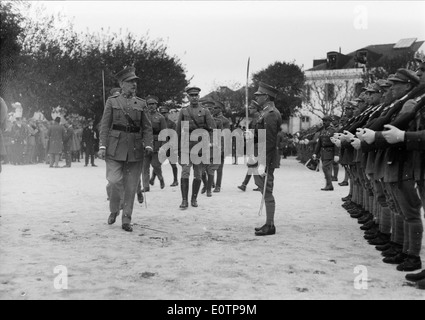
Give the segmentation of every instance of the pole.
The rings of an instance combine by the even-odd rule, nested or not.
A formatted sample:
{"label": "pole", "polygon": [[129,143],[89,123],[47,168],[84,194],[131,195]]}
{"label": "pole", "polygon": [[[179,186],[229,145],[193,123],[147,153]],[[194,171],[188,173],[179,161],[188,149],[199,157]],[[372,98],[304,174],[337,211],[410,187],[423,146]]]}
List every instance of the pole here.
{"label": "pole", "polygon": [[102,69],[102,76],[103,92],[103,98],[104,108],[106,103],[105,100],[105,85],[104,76],[104,72]]}
{"label": "pole", "polygon": [[249,77],[249,73],[250,57],[248,58],[247,67],[246,85],[245,91],[246,97],[246,102],[245,100],[246,106],[245,105],[246,110],[246,130],[248,133],[248,116],[249,118],[248,110],[249,104],[248,93]]}

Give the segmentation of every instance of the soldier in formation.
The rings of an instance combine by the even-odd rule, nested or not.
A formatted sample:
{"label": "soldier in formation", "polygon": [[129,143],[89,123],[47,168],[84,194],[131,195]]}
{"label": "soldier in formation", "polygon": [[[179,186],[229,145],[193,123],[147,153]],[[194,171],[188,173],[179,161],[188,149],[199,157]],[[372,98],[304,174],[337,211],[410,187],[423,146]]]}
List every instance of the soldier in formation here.
{"label": "soldier in formation", "polygon": [[[425,102],[424,57],[417,58],[419,67],[416,73],[407,69],[400,69],[386,79],[379,80],[367,87],[357,101],[351,102],[355,108],[352,117],[345,119],[341,129],[332,139],[333,143],[341,148],[341,158],[349,175],[350,187],[349,195],[345,197],[343,206],[349,213],[351,217],[357,219],[365,233],[365,239],[382,254],[384,263],[396,265],[396,271],[411,272],[423,268],[420,256],[423,236],[423,227],[421,213],[424,207],[424,175],[425,167],[424,156]],[[425,289],[425,270],[419,273],[406,275],[407,280],[418,282],[418,287]]]}

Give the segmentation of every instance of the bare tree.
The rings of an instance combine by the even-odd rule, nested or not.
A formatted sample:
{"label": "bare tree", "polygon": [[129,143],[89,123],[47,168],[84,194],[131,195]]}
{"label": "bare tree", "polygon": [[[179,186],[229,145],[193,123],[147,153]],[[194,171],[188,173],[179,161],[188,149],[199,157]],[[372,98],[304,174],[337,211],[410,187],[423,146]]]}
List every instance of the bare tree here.
{"label": "bare tree", "polygon": [[345,102],[351,100],[355,97],[356,87],[356,83],[352,80],[343,77],[338,73],[334,71],[328,71],[325,73],[321,73],[321,76],[313,79],[307,79],[305,87],[303,91],[303,104],[305,109],[315,115],[321,117],[324,115],[332,115],[339,114],[343,111],[342,107]]}

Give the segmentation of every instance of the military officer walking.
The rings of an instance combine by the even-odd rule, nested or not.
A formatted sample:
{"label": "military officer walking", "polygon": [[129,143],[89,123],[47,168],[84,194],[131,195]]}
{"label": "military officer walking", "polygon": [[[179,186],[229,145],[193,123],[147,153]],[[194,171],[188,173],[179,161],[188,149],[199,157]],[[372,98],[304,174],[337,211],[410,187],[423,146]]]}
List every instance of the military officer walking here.
{"label": "military officer walking", "polygon": [[[258,174],[254,176],[255,183],[260,188],[263,195],[266,209],[266,223],[260,228],[255,228],[255,235],[260,236],[272,235],[276,233],[276,229],[274,224],[275,206],[275,199],[273,195],[274,181],[274,170],[280,166],[280,157],[277,142],[277,138],[278,134],[281,129],[282,121],[281,115],[275,106],[274,101],[278,93],[277,89],[267,84],[260,82],[258,90],[254,94],[257,102],[261,111],[254,132],[254,142],[257,146],[259,156],[265,152],[266,160],[265,166],[258,164]],[[259,139],[259,129],[266,130],[266,143],[264,146]]]}
{"label": "military officer walking", "polygon": [[[199,93],[201,89],[197,87],[190,87],[186,89],[190,105],[181,109],[179,115],[177,123],[177,132],[179,140],[179,148],[180,154],[179,163],[182,167],[181,181],[180,182],[181,186],[182,202],[180,206],[181,209],[186,209],[188,206],[188,199],[189,185],[190,169],[193,165],[194,178],[192,184],[192,191],[191,204],[194,208],[198,206],[197,199],[201,183],[201,176],[203,163],[196,164],[192,162],[192,158],[197,156],[198,151],[192,152],[193,147],[199,143],[196,141],[189,141],[189,146],[186,145],[186,141],[182,141],[182,136],[184,138],[195,130],[198,129],[206,129],[210,136],[210,141],[212,141],[212,132],[215,127],[215,123],[209,110],[201,106],[199,102]],[[185,128],[183,122],[188,122],[189,127]],[[181,132],[187,129],[189,132]]]}
{"label": "military officer walking", "polygon": [[323,127],[320,132],[318,141],[313,155],[313,159],[316,159],[319,154],[322,161],[322,166],[325,177],[326,182],[326,186],[320,190],[324,191],[330,191],[334,190],[332,182],[332,173],[333,161],[337,162],[339,161],[338,157],[339,151],[338,149],[331,140],[336,130],[331,126],[332,118],[333,117],[325,115],[322,119],[323,123]]}
{"label": "military officer walking", "polygon": [[[159,161],[158,154],[160,148],[163,142],[159,141],[158,137],[161,131],[162,130],[167,128],[167,125],[165,119],[157,110],[158,103],[158,99],[155,95],[146,97],[147,109],[147,115],[151,123],[153,132],[153,153],[149,154],[145,154],[142,169],[142,180],[139,184],[137,193],[139,200],[142,196],[142,191],[146,192],[150,190],[149,184],[151,180],[152,185],[156,175],[158,177],[162,190],[165,186],[164,180],[162,174],[161,162]],[[150,177],[150,167],[152,164],[153,170],[152,179]],[[141,186],[142,182],[144,190],[141,190]]]}
{"label": "military officer walking", "polygon": [[[216,101],[214,108],[215,112],[214,116],[216,123],[221,121],[222,130],[227,129],[231,130],[230,129],[230,120],[223,115],[223,112],[225,107],[223,103],[219,101]],[[213,192],[217,192],[216,193],[221,191],[221,185],[222,181],[224,164],[225,158],[224,148],[222,148],[221,155],[221,162],[217,170],[217,177],[214,190]],[[222,142],[224,141],[223,139]]]}
{"label": "military officer walking", "polygon": [[[176,130],[176,123],[169,118],[170,112],[169,108],[166,106],[160,106],[159,111],[164,117],[166,121],[167,125],[167,129]],[[173,183],[170,185],[171,187],[178,186],[178,171],[177,164],[170,161],[170,166],[172,167],[173,177]],[[176,150],[168,150],[166,155],[169,157],[171,156],[171,152],[173,152]]]}
{"label": "military officer walking", "polygon": [[122,229],[129,232],[133,230],[131,224],[131,220],[136,192],[141,173],[144,154],[153,152],[152,143],[152,127],[150,122],[144,111],[146,104],[145,100],[136,97],[137,83],[139,77],[135,76],[135,67],[127,67],[116,75],[122,90],[121,94],[114,95],[107,100],[100,127],[100,144],[99,157],[106,160],[106,175],[111,187],[110,204],[110,215],[108,219],[108,224],[114,224],[120,211],[121,196],[123,196],[123,204]]}

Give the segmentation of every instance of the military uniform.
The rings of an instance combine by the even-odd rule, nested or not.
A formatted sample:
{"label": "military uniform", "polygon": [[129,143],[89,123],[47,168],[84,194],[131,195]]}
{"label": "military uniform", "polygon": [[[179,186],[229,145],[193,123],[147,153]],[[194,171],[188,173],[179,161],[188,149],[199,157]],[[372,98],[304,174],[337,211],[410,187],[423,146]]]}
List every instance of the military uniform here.
{"label": "military uniform", "polygon": [[[276,206],[273,194],[274,182],[274,170],[280,166],[280,157],[277,142],[278,133],[281,131],[282,120],[280,112],[275,107],[274,102],[269,99],[277,98],[278,90],[264,83],[260,82],[258,90],[255,94],[256,100],[262,110],[256,124],[254,132],[254,141],[259,157],[265,154],[266,158],[265,169],[265,174],[267,177],[259,175],[254,175],[254,179],[256,184],[260,189],[263,195],[266,211],[266,223],[260,228],[256,228],[256,236],[265,236],[275,234],[276,230],[274,223],[275,208]],[[259,132],[260,128],[266,130],[266,144],[259,144]],[[260,169],[261,162],[258,168]]]}
{"label": "military uniform", "polygon": [[[336,132],[335,128],[329,125],[328,127],[323,127],[319,134],[318,140],[316,145],[315,152],[316,155],[320,155],[322,162],[322,167],[325,177],[326,182],[326,186],[321,190],[328,191],[333,190],[332,179],[332,168],[335,156],[339,154],[339,150],[330,139]],[[328,116],[322,117],[323,121],[329,121],[332,119]]]}
{"label": "military uniform", "polygon": [[[152,185],[156,175],[160,181],[161,189],[164,188],[164,181],[162,173],[161,162],[159,161],[158,154],[159,150],[163,143],[163,142],[158,140],[158,136],[162,130],[167,128],[166,120],[159,112],[155,110],[153,111],[147,110],[146,114],[150,121],[152,126],[153,134],[153,154],[146,154],[144,158],[142,170],[143,185],[144,191],[149,191],[150,187],[149,186],[150,180]],[[154,96],[149,96],[145,99],[147,103],[158,103],[158,98]],[[150,179],[150,168],[152,164],[153,170],[152,179]],[[138,194],[140,198],[141,187],[141,183],[139,183],[138,190]]]}
{"label": "military uniform", "polygon": [[[224,108],[224,103],[223,105],[220,101],[216,101],[216,108],[220,107],[220,112],[214,117],[215,123],[219,124],[218,129],[220,125],[220,128],[221,130],[228,129],[230,130],[230,120],[225,117],[222,112]],[[217,173],[217,177],[215,185],[214,192],[220,192],[221,190],[221,186],[223,174],[224,163],[225,159],[224,146],[223,144],[224,138],[222,139],[221,160],[220,164],[218,167],[216,171]]]}
{"label": "military uniform", "polygon": [[[214,157],[214,152],[217,151],[217,146],[215,141],[211,141],[212,145],[210,148],[210,158],[208,163],[203,163],[202,170],[202,180],[204,185],[201,191],[202,194],[206,192],[207,197],[212,197],[212,189],[214,182],[214,175],[217,171],[221,165],[223,160],[224,150],[223,142],[221,143],[220,158],[220,163],[214,163],[214,160],[218,161]],[[216,129],[223,130],[223,125],[222,118],[215,112],[215,108],[218,104],[218,102],[211,100],[207,100],[202,102],[203,107],[207,108],[213,116],[214,121]],[[220,188],[219,186],[218,189],[214,192],[219,192]]]}
{"label": "military uniform", "polygon": [[[123,229],[127,231],[132,231],[130,225],[137,186],[140,178],[145,149],[152,150],[152,127],[150,121],[145,113],[146,101],[133,95],[124,92],[108,98],[105,107],[100,128],[100,150],[106,153],[106,175],[111,187],[110,202],[110,209],[111,215],[107,223],[113,224],[117,215],[119,215],[121,198],[123,198],[123,214],[122,219]],[[117,74],[120,83],[127,82],[139,78],[134,74],[135,68],[128,68]]]}
{"label": "military uniform", "polygon": [[[191,105],[184,107],[180,110],[177,125],[177,131],[179,139],[179,144],[180,154],[179,163],[182,167],[181,181],[182,203],[180,207],[183,209],[188,207],[188,195],[189,185],[190,169],[193,165],[194,177],[192,187],[192,197],[191,202],[192,206],[197,207],[197,196],[201,185],[202,163],[196,164],[192,163],[192,158],[198,156],[198,151],[194,151],[193,147],[198,144],[198,141],[190,141],[187,146],[187,139],[192,132],[197,129],[206,129],[210,136],[210,142],[212,135],[212,130],[215,129],[215,123],[209,110],[202,107],[198,102],[200,89],[196,87],[191,87],[186,89],[186,92],[191,100]],[[188,128],[183,126],[182,121],[188,122],[189,126]]]}

